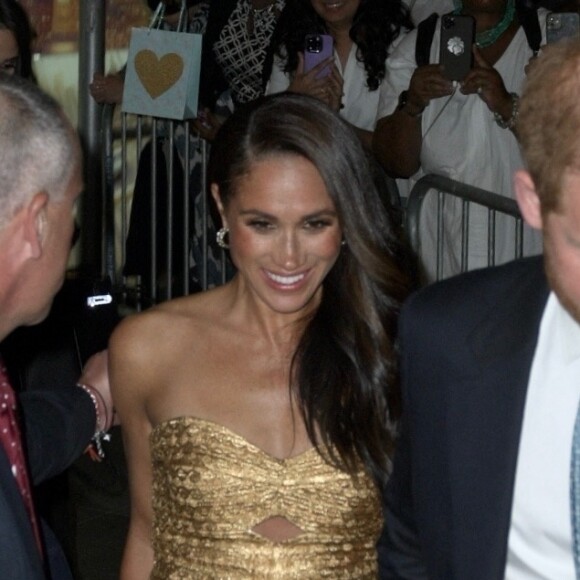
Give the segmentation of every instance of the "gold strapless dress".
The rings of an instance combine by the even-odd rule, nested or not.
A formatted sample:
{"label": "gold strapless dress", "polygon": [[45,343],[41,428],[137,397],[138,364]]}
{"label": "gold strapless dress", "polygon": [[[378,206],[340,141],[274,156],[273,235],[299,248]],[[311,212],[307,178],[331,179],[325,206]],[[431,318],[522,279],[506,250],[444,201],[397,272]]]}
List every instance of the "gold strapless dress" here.
{"label": "gold strapless dress", "polygon": [[[153,542],[155,562],[151,578],[158,580],[207,579],[368,579],[377,577],[377,559],[375,545],[382,527],[382,511],[378,488],[361,468],[355,478],[328,465],[313,448],[288,460],[277,460],[223,426],[193,417],[182,417],[161,423],[153,431],[150,438],[153,464]],[[297,536],[282,542],[274,542],[252,531],[255,526],[272,516],[282,516],[301,530]]]}

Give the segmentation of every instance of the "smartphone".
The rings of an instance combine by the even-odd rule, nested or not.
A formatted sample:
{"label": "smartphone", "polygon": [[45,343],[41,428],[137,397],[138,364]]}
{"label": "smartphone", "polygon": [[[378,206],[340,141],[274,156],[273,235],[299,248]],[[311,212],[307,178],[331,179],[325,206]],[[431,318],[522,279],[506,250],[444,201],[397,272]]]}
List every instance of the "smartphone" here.
{"label": "smartphone", "polygon": [[[333,56],[334,52],[334,44],[332,36],[324,34],[309,34],[305,36],[304,53],[304,73],[309,71],[323,61]],[[331,74],[332,65],[329,65],[316,75],[316,79],[324,78]]]}
{"label": "smartphone", "polygon": [[441,16],[440,55],[439,63],[444,67],[443,73],[446,78],[453,81],[462,81],[471,69],[473,64],[473,56],[472,51],[475,35],[475,20],[472,16],[466,15],[457,15],[450,13]]}
{"label": "smartphone", "polygon": [[546,42],[549,44],[566,38],[575,39],[580,38],[580,15],[576,12],[565,12],[559,13],[551,12],[547,14],[546,23]]}

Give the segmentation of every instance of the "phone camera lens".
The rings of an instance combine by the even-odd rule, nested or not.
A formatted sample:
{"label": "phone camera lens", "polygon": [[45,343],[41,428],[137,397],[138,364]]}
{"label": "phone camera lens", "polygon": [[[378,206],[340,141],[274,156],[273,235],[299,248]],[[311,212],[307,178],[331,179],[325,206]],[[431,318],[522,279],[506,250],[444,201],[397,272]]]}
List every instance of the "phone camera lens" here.
{"label": "phone camera lens", "polygon": [[317,53],[321,52],[322,48],[322,39],[318,34],[313,36],[309,36],[307,40],[306,47],[307,51],[313,53]]}
{"label": "phone camera lens", "polygon": [[451,15],[445,15],[443,18],[443,27],[446,29],[452,28],[454,26],[455,22],[455,18]]}

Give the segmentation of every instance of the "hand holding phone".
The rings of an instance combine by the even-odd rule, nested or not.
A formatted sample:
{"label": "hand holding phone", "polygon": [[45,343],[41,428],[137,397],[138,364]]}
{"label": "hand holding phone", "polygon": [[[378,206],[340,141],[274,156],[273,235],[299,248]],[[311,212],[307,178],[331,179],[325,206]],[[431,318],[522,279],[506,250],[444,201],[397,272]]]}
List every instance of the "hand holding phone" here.
{"label": "hand holding phone", "polygon": [[455,81],[462,81],[471,69],[473,64],[473,56],[472,51],[475,35],[475,21],[473,17],[468,15],[457,15],[450,13],[441,16],[440,55],[440,64],[443,65],[443,74],[448,80]]}
{"label": "hand holding phone", "polygon": [[[334,42],[332,36],[324,34],[309,34],[305,36],[304,55],[304,73],[308,72],[324,61],[332,57],[334,53]],[[315,78],[320,79],[325,78],[331,74],[332,66],[328,65],[317,74]]]}

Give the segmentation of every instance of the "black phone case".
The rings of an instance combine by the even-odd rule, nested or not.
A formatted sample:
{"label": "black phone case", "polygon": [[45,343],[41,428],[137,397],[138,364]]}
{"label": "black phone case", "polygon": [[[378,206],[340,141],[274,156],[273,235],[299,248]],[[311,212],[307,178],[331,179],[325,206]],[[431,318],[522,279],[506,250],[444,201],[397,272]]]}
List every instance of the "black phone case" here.
{"label": "black phone case", "polygon": [[546,42],[549,44],[566,38],[575,39],[580,38],[580,15],[575,12],[567,12],[559,13],[551,12],[547,15],[546,24]]}
{"label": "black phone case", "polygon": [[475,35],[475,21],[473,17],[468,15],[456,15],[451,13],[441,16],[440,57],[439,62],[444,66],[443,75],[450,80],[459,81],[464,79],[472,67],[473,60],[472,47]]}

